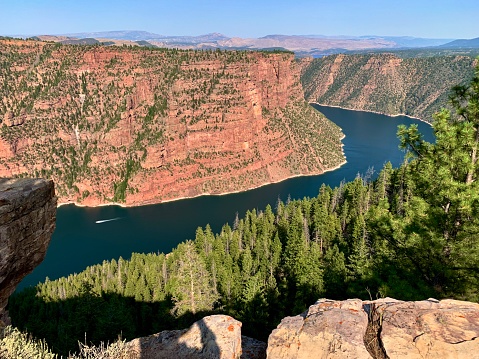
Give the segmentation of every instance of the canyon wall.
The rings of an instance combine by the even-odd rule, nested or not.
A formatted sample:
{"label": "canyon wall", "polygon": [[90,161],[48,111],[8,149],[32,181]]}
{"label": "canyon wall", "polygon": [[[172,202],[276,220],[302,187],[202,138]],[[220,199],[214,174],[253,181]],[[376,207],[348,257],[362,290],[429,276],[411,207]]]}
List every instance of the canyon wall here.
{"label": "canyon wall", "polygon": [[55,180],[60,203],[75,202],[93,206],[113,202],[137,205],[205,194],[217,194],[245,190],[298,175],[319,174],[344,162],[340,140],[342,134],[340,129],[305,103],[300,80],[300,68],[291,52],[190,51],[186,50],[64,45],[43,42],[2,39],[0,43],[0,117],[3,121],[0,131],[0,176],[39,176]]}
{"label": "canyon wall", "polygon": [[8,299],[22,279],[43,261],[55,227],[56,211],[56,200],[53,182],[40,179],[12,179],[0,178],[0,328],[9,322],[5,309]]}
{"label": "canyon wall", "polygon": [[314,102],[330,106],[338,106],[351,109],[371,111],[392,115],[404,114],[422,119],[428,122],[432,122],[432,115],[443,107],[447,107],[450,91],[453,86],[470,81],[474,73],[475,60],[471,57],[463,56],[406,57],[402,58],[394,54],[385,54],[337,55],[329,56],[317,59],[302,59],[302,72],[301,79],[307,101]]}

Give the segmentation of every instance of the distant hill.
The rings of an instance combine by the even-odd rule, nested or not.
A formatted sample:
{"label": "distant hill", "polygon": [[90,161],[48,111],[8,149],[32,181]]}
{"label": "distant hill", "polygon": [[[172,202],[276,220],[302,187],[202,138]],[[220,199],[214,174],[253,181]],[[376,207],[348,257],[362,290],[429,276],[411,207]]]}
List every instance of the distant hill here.
{"label": "distant hill", "polygon": [[420,118],[425,121],[432,122],[432,114],[447,106],[448,102],[449,89],[456,84],[464,84],[473,77],[474,69],[474,58],[467,56],[445,56],[401,58],[395,54],[387,53],[374,53],[376,54],[335,55],[312,60],[304,59],[301,79],[307,100],[331,106],[336,106],[383,113],[391,115],[404,114]]}
{"label": "distant hill", "polygon": [[478,38],[470,39],[463,39],[455,40],[445,44],[444,44],[439,47],[446,48],[479,48],[479,36]]}
{"label": "distant hill", "polygon": [[220,33],[212,33],[195,36],[188,36],[180,35],[176,36],[164,35],[143,31],[119,30],[121,31],[88,32],[67,34],[52,36],[36,36],[41,40],[54,41],[72,44],[79,44],[81,39],[95,39],[104,45],[134,45],[186,49],[213,49],[217,48],[230,50],[283,49],[295,52],[296,56],[301,57],[309,56],[318,57],[339,53],[381,51],[385,50],[393,51],[434,48],[454,43],[453,39],[442,39],[422,38],[403,36],[380,36],[376,35],[356,36],[348,36],[340,35],[336,36],[316,35],[294,35],[272,34],[257,38],[251,38],[229,37]]}
{"label": "distant hill", "polygon": [[351,39],[339,37],[310,37],[298,35],[268,35],[260,38],[232,38],[228,40],[219,42],[218,45],[223,48],[237,48],[254,49],[277,48],[283,48],[299,53],[304,56],[309,55],[321,55],[330,54],[332,49],[339,49],[338,52],[371,49],[390,49],[395,47],[395,43],[381,39]]}
{"label": "distant hill", "polygon": [[80,38],[85,38],[89,37],[94,38],[105,38],[121,40],[129,40],[133,41],[144,40],[149,40],[166,37],[165,36],[144,31],[105,31],[103,32],[89,32],[68,34],[64,36]]}
{"label": "distant hill", "polygon": [[147,41],[143,40],[138,40],[140,41],[134,41],[140,46],[150,47],[154,47],[156,48],[157,46],[152,44]]}
{"label": "distant hill", "polygon": [[80,39],[71,39],[60,41],[60,43],[70,45],[92,45],[101,44],[99,43],[101,42],[94,38],[84,38]]}
{"label": "distant hill", "polygon": [[438,46],[452,41],[454,39],[444,39],[426,38],[422,38],[406,36],[380,36],[376,35],[354,36],[336,36],[314,35],[301,35],[300,37],[314,38],[323,39],[338,39],[361,40],[383,40],[388,41],[394,43],[394,47],[399,48],[418,48],[423,47]]}
{"label": "distant hill", "polygon": [[86,37],[101,38],[106,38],[118,40],[143,41],[171,42],[174,43],[190,43],[194,44],[206,42],[214,42],[226,40],[230,38],[220,33],[212,33],[196,36],[169,36],[152,33],[144,31],[108,31],[104,32],[100,32],[78,33],[65,35],[71,37],[78,37],[82,38]]}
{"label": "distant hill", "polygon": [[28,39],[39,41],[48,41],[59,42],[67,40],[71,40],[78,39],[78,38],[64,36],[48,35],[36,35],[38,36],[29,37]]}
{"label": "distant hill", "polygon": [[396,47],[405,48],[418,48],[425,47],[438,46],[452,41],[452,39],[442,39],[424,38],[420,38],[405,36],[401,37],[391,36],[385,36],[381,38],[383,38],[386,40],[396,42]]}

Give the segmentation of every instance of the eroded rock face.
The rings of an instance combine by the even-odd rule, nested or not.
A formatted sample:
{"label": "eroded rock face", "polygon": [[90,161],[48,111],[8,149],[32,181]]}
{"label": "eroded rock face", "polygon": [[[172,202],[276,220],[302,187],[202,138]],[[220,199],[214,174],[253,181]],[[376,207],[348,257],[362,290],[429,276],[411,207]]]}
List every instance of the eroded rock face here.
{"label": "eroded rock face", "polygon": [[415,302],[406,302],[387,298],[374,301],[362,301],[357,299],[342,301],[320,300],[299,316],[285,318],[269,337],[267,353],[267,358],[414,358],[479,358],[479,304],[452,300],[439,301],[432,299]]}
{"label": "eroded rock face", "polygon": [[224,51],[185,51],[116,47],[62,46],[44,42],[0,39],[0,62],[4,61],[12,71],[11,75],[0,74],[0,81],[8,82],[11,90],[0,99],[0,173],[4,177],[40,175],[54,180],[59,201],[63,203],[74,202],[89,206],[117,202],[127,205],[141,205],[206,194],[218,194],[246,190],[299,175],[318,174],[338,166],[344,162],[340,140],[343,136],[339,128],[305,103],[300,80],[300,68],[292,53]]}
{"label": "eroded rock face", "polygon": [[363,344],[363,337],[368,324],[368,315],[362,308],[362,301],[357,299],[341,301],[321,300],[309,308],[307,312],[294,317],[287,317],[283,319],[277,329],[269,336],[267,354],[267,358],[298,358],[323,358],[346,358],[369,359],[370,355]]}
{"label": "eroded rock face", "polygon": [[387,302],[378,304],[378,311],[382,317],[382,326],[381,337],[384,348],[390,358],[432,359],[437,358],[479,358],[479,304],[453,300],[446,300],[438,301],[431,299],[426,301],[414,302]]}
{"label": "eroded rock face", "polygon": [[[227,359],[240,358],[242,351],[241,323],[230,316],[222,315],[212,315],[204,318],[194,323],[190,328],[183,330],[164,331],[157,334],[146,337],[135,339],[127,344],[127,353],[134,358],[148,359],[165,358],[216,358],[222,358]],[[245,340],[247,347],[248,358],[264,358],[265,343],[254,340]]]}
{"label": "eroded rock face", "polygon": [[54,185],[52,181],[40,179],[0,179],[0,316],[1,324],[7,324],[8,320],[5,310],[9,297],[23,278],[43,261],[50,239],[55,227],[57,197],[55,197]]}
{"label": "eroded rock face", "polygon": [[3,123],[5,126],[9,127],[21,125],[23,124],[25,120],[25,116],[15,117],[14,116],[13,112],[6,112],[4,116]]}

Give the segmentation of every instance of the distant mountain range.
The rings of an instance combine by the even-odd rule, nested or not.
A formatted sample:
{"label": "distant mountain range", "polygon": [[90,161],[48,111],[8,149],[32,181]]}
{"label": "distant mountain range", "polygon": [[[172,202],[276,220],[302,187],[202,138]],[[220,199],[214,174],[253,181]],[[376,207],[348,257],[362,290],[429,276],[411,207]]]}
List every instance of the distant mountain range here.
{"label": "distant mountain range", "polygon": [[108,31],[104,32],[90,32],[56,35],[35,36],[39,39],[61,42],[67,44],[87,44],[100,43],[104,45],[117,45],[128,44],[142,46],[193,49],[207,49],[211,48],[230,49],[281,49],[293,51],[299,56],[320,56],[351,51],[378,50],[417,49],[424,48],[445,48],[449,49],[464,48],[479,48],[479,38],[470,40],[440,39],[399,36],[378,36],[374,35],[360,36],[293,35],[273,34],[258,38],[247,38],[231,37],[218,33],[213,33],[196,36],[167,36],[144,31]]}
{"label": "distant mountain range", "polygon": [[449,42],[440,46],[440,47],[445,48],[455,49],[462,48],[464,49],[479,48],[479,36],[478,38],[470,39],[460,39]]}
{"label": "distant mountain range", "polygon": [[80,38],[102,38],[118,40],[123,40],[138,41],[142,40],[149,41],[177,43],[186,43],[197,44],[207,42],[216,42],[230,39],[230,38],[219,33],[213,33],[196,36],[168,36],[142,31],[109,31],[105,32],[100,32],[80,33],[68,34],[65,36]]}

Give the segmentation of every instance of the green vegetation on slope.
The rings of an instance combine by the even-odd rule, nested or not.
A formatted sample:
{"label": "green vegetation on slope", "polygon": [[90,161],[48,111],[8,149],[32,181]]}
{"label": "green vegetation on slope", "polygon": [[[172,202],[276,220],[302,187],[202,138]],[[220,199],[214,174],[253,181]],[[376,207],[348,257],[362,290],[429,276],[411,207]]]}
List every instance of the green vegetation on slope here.
{"label": "green vegetation on slope", "polygon": [[420,118],[428,122],[432,122],[432,114],[447,106],[449,89],[454,85],[466,83],[473,76],[474,66],[474,58],[466,56],[441,56],[401,58],[394,54],[386,53],[385,54],[341,55],[330,56],[314,60],[304,68],[301,79],[305,92],[306,99],[311,102],[317,102],[321,104],[361,110],[373,111],[391,115],[404,114]]}
{"label": "green vegetation on slope", "polygon": [[[0,135],[0,174],[54,179],[59,200],[93,203],[128,202],[128,197],[136,195],[155,177],[157,181],[148,188],[145,203],[206,192],[221,193],[254,187],[272,181],[268,169],[253,170],[251,165],[267,158],[278,158],[282,178],[303,173],[316,173],[341,164],[340,129],[305,105],[293,54],[281,51],[263,52],[242,51],[155,49],[131,47],[76,46],[10,39],[0,42]],[[302,148],[288,148],[290,153],[283,163],[280,154],[268,152],[270,147],[291,145],[294,140]],[[167,180],[173,176],[179,189],[157,179]],[[312,153],[310,158],[304,157],[305,149]],[[242,151],[243,143],[251,151]]]}
{"label": "green vegetation on slope", "polygon": [[14,324],[40,338],[45,338],[55,352],[65,353],[76,348],[77,339],[85,336],[94,343],[115,339],[120,332],[126,339],[189,324],[206,313],[217,312],[227,313],[242,321],[244,334],[264,339],[284,316],[300,312],[320,297],[340,299],[350,297],[389,296],[409,300],[431,297],[478,301],[479,268],[479,168],[477,151],[479,145],[479,66],[471,83],[454,88],[452,100],[453,114],[446,110],[435,115],[434,130],[437,142],[433,144],[423,141],[415,126],[399,128],[398,133],[402,146],[410,151],[401,168],[394,169],[387,163],[374,182],[362,177],[333,189],[323,185],[317,197],[277,203],[275,211],[268,205],[264,211],[249,210],[244,218],[235,220],[233,227],[225,223],[220,233],[214,234],[209,226],[197,230],[195,239],[181,244],[170,254],[133,254],[130,260],[119,259],[89,267],[82,273],[43,283],[12,296],[9,308]]}

